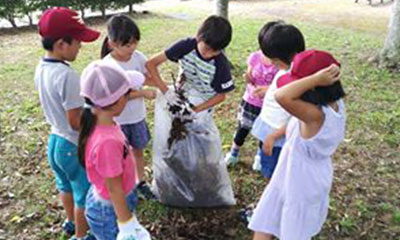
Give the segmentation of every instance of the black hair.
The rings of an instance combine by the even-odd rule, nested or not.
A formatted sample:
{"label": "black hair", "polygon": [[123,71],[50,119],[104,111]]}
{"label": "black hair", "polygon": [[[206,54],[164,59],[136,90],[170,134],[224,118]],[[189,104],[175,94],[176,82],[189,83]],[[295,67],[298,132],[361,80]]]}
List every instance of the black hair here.
{"label": "black hair", "polygon": [[228,46],[232,38],[232,27],[229,21],[223,17],[215,16],[210,16],[203,22],[199,29],[197,33],[197,37],[198,41],[203,41],[210,47],[214,50],[222,50]]}
{"label": "black hair", "polygon": [[261,38],[260,42],[261,42],[260,46],[263,53],[269,58],[277,58],[282,61],[288,65],[291,63],[295,55],[305,50],[305,41],[303,36],[299,29],[294,26],[289,24],[280,23],[272,26],[270,28]]}
{"label": "black hair", "polygon": [[278,20],[276,21],[271,21],[265,24],[260,30],[258,36],[258,40],[260,48],[261,48],[263,41],[263,39],[268,30],[270,30],[270,28],[279,24],[284,24],[286,23],[282,20]]}
{"label": "black hair", "polygon": [[302,95],[301,98],[302,100],[316,105],[320,105],[325,106],[330,103],[334,102],[342,98],[346,95],[340,81],[338,81],[333,84],[329,86],[321,87],[316,87],[315,89],[309,90]]}
{"label": "black hair", "polygon": [[[85,168],[85,149],[87,141],[89,137],[93,131],[97,121],[97,117],[92,113],[92,109],[90,108],[84,108],[81,114],[80,125],[79,133],[78,146],[78,155],[80,164]],[[85,97],[85,103],[88,105],[93,106],[93,102],[88,98]]]}
{"label": "black hair", "polygon": [[54,45],[57,41],[61,39],[65,42],[69,44],[71,44],[73,40],[73,37],[69,36],[65,36],[67,37],[59,38],[43,37],[42,40],[42,45],[45,50],[49,51],[53,51],[54,49]]}
{"label": "black hair", "polygon": [[109,47],[108,40],[110,39],[115,42],[119,43],[123,46],[133,41],[140,41],[140,32],[139,28],[133,20],[127,16],[122,14],[118,14],[109,19],[107,26],[108,36],[104,39],[101,51],[101,58],[103,58],[113,50]]}

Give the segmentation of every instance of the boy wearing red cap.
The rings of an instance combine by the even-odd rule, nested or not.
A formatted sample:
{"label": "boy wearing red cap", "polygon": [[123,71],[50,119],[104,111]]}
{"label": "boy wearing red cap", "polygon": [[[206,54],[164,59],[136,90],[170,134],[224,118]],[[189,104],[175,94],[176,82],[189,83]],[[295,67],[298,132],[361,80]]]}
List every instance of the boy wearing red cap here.
{"label": "boy wearing red cap", "polygon": [[328,52],[309,50],[296,55],[293,61],[291,71],[278,79],[276,84],[279,88],[274,95],[277,102],[289,113],[293,116],[288,124],[286,132],[286,141],[279,159],[279,163],[269,184],[266,188],[252,216],[249,226],[251,230],[255,231],[254,240],[272,240],[274,236],[282,240],[308,240],[319,233],[328,214],[329,196],[333,178],[333,169],[331,157],[344,137],[346,116],[344,104],[341,99],[345,94],[339,80],[339,64]]}
{"label": "boy wearing red cap", "polygon": [[42,38],[42,44],[47,53],[38,65],[35,72],[35,85],[38,91],[41,104],[47,121],[51,126],[51,132],[48,143],[48,161],[55,175],[57,188],[68,218],[63,225],[64,232],[68,235],[76,235],[70,239],[95,239],[91,235],[87,234],[88,228],[84,215],[86,193],[90,186],[85,173],[78,160],[77,148],[80,113],[84,102],[80,95],[80,77],[68,64],[76,59],[82,42],[93,42],[99,37],[100,33],[86,27],[79,18],[77,13],[67,8],[59,7],[46,10],[41,17],[38,24],[39,32]]}

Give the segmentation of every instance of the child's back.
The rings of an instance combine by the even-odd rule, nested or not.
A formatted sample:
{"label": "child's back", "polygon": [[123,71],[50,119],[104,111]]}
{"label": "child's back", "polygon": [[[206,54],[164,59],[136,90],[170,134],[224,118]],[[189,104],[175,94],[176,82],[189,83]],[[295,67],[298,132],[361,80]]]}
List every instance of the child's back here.
{"label": "child's back", "polygon": [[41,60],[36,69],[34,80],[40,99],[47,122],[51,125],[52,134],[55,134],[65,138],[73,143],[77,144],[78,138],[78,132],[71,127],[67,119],[67,110],[72,109],[79,108],[84,104],[83,99],[79,95],[79,75],[64,62],[44,58],[46,59]]}

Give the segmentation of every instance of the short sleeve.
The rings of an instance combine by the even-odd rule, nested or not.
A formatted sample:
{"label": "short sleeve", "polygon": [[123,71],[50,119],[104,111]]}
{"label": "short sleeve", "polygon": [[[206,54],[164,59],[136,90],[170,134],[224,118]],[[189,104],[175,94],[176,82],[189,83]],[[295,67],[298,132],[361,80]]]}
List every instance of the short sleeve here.
{"label": "short sleeve", "polygon": [[79,75],[75,72],[71,70],[66,73],[67,74],[62,76],[64,81],[62,85],[61,84],[60,95],[62,100],[62,104],[66,112],[67,111],[73,109],[79,108],[84,105],[84,100],[80,95],[80,79]]}
{"label": "short sleeve", "polygon": [[145,80],[145,79],[144,75],[140,72],[132,70],[128,71],[126,71],[126,75],[127,74],[129,78],[128,79],[130,82],[131,88],[136,90],[141,88],[142,87]]}
{"label": "short sleeve", "polygon": [[195,49],[196,47],[197,42],[196,39],[192,38],[188,38],[183,40],[178,41],[165,50],[165,53],[168,59],[172,61],[176,62],[184,56],[186,55]]}
{"label": "short sleeve", "polygon": [[253,68],[257,65],[260,60],[260,52],[255,52],[251,54],[248,58],[247,62],[248,66],[251,66],[249,67]]}
{"label": "short sleeve", "polygon": [[216,70],[213,81],[211,85],[216,92],[219,93],[224,93],[229,92],[235,89],[234,83],[232,77],[229,63],[225,56],[222,53],[220,56],[216,58],[215,67],[216,65]]}
{"label": "short sleeve", "polygon": [[141,73],[146,74],[147,72],[146,66],[145,66],[148,59],[143,53],[137,50],[135,52],[137,57],[137,61],[139,65],[140,71]]}
{"label": "short sleeve", "polygon": [[104,178],[113,178],[118,176],[123,173],[123,164],[122,164],[124,148],[124,144],[114,139],[108,139],[103,142],[99,144],[96,150],[95,155],[95,164],[97,172]]}

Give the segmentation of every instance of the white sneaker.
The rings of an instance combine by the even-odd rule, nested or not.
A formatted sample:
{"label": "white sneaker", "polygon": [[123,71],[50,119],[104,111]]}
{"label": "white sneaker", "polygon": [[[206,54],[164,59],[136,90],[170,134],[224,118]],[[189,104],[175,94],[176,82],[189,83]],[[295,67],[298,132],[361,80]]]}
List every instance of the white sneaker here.
{"label": "white sneaker", "polygon": [[232,152],[230,150],[225,156],[224,161],[228,167],[230,165],[235,165],[239,160],[239,156],[234,156],[230,153]]}
{"label": "white sneaker", "polygon": [[256,171],[261,171],[261,158],[259,154],[258,155],[258,151],[256,155],[254,158],[254,162],[252,166],[253,170]]}

